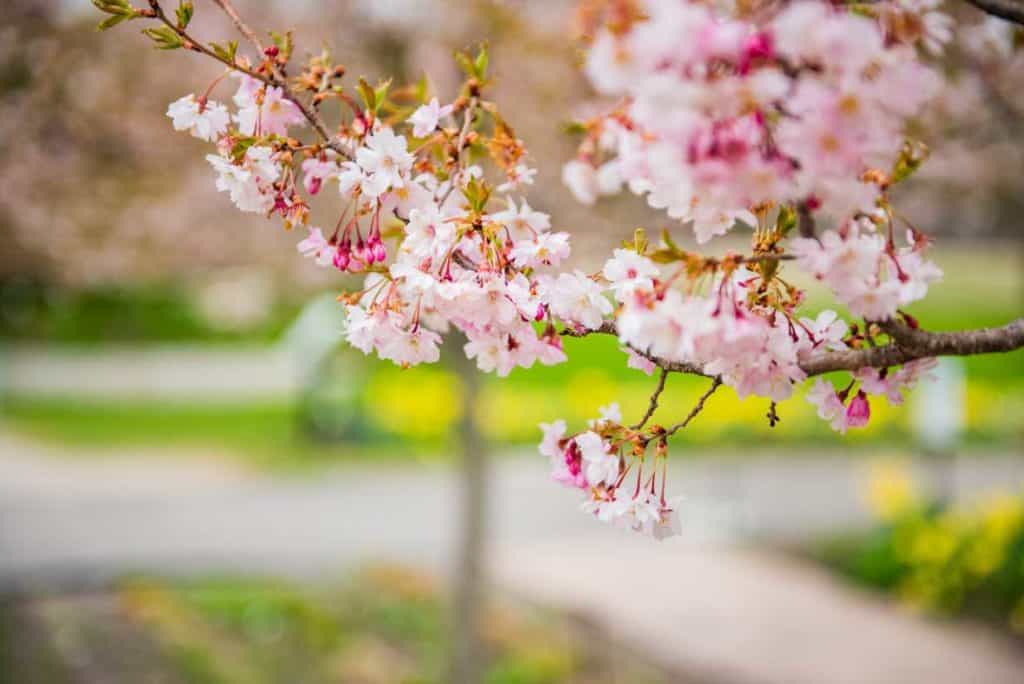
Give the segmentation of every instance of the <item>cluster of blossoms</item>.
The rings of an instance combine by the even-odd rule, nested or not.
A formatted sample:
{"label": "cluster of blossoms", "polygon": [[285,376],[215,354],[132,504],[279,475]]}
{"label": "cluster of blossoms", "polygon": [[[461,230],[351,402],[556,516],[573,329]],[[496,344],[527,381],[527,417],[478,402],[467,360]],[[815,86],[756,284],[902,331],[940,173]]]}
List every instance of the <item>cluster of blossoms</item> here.
{"label": "cluster of blossoms", "polygon": [[[807,395],[808,400],[815,405],[819,417],[829,422],[833,429],[844,434],[848,428],[864,427],[870,419],[870,409],[869,394],[884,395],[892,405],[900,405],[903,401],[903,392],[913,388],[921,379],[930,377],[929,371],[938,363],[935,358],[910,361],[891,373],[888,369],[862,368],[854,373],[854,378],[846,388],[837,392],[831,382],[818,378]],[[860,389],[853,393],[859,381]]]}
{"label": "cluster of blossoms", "polygon": [[898,309],[924,297],[930,283],[941,278],[941,270],[922,255],[928,243],[915,230],[908,231],[909,246],[897,249],[890,240],[877,233],[874,221],[865,217],[844,223],[840,229],[827,231],[819,238],[796,238],[791,241],[790,250],[797,258],[797,265],[828,285],[837,298],[855,315],[870,320],[881,320],[892,316]]}
{"label": "cluster of blossoms", "polygon": [[[799,212],[801,238],[790,239],[786,246],[800,267],[826,283],[852,314],[873,320],[891,318],[900,308],[920,299],[942,272],[923,256],[929,241],[911,226],[906,247],[897,247],[886,190],[920,163],[921,150],[904,142],[906,124],[938,89],[939,76],[914,56],[916,41],[938,51],[949,36],[949,18],[928,2],[878,3],[872,19],[826,3],[799,2],[757,19],[724,17],[706,5],[686,2],[614,3],[617,21],[595,30],[585,69],[598,93],[622,98],[607,114],[582,124],[586,134],[577,158],[567,164],[562,175],[575,196],[585,202],[619,191],[624,184],[670,216],[692,224],[699,243],[725,233],[740,222],[758,229],[766,227],[764,208],[783,205]],[[736,367],[769,361],[775,370],[733,384],[770,397],[786,396],[786,379],[801,381],[796,362],[811,337],[788,331],[771,309],[763,322],[738,307],[728,324],[719,316],[713,325],[683,326],[681,318],[710,320],[708,313],[721,311],[720,303],[690,298],[683,312],[675,304],[643,307],[648,313],[637,320],[634,306],[624,306],[628,331],[644,322],[668,335],[672,327],[694,330],[698,338],[721,336],[745,340]],[[670,346],[688,348],[667,358],[705,364],[699,345],[685,335]],[[651,349],[652,340],[631,332],[622,339],[636,348]],[[815,219],[831,221],[837,228],[814,235]],[[727,359],[710,367],[728,373],[733,364]],[[768,247],[781,253],[782,234]]]}
{"label": "cluster of blossoms", "polygon": [[[491,117],[495,129],[485,146],[504,172],[500,188],[510,193],[532,182],[534,171],[523,163],[525,150],[505,123],[469,89],[457,102],[441,105],[436,98],[413,109],[401,124],[404,134],[378,116],[387,88],[370,93],[336,148],[302,145],[288,136],[295,128],[308,123],[300,109],[277,88],[243,73],[233,99],[237,112],[205,97],[185,96],[168,107],[175,128],[216,144],[219,151],[206,157],[217,173],[216,185],[243,211],[281,215],[289,225],[307,222],[309,198],[330,190],[343,198],[345,208],[331,233],[312,225],[296,248],[320,266],[366,275],[362,289],[345,296],[347,319],[345,337],[353,346],[404,366],[438,361],[441,335],[454,328],[466,335],[465,351],[482,370],[504,376],[517,367],[559,363],[566,358],[554,323],[595,328],[613,308],[597,282],[581,272],[553,272],[570,255],[569,234],[552,230],[549,216],[512,197],[493,202],[483,167],[465,162],[471,145],[482,146],[481,119]],[[384,239],[395,238],[390,254]]]}
{"label": "cluster of blossoms", "polygon": [[719,376],[742,397],[752,394],[780,401],[789,397],[795,384],[807,379],[799,364],[813,353],[845,349],[846,324],[831,311],[825,311],[815,319],[795,319],[766,305],[762,276],[741,266],[724,275],[709,275],[705,286],[708,294],[688,293],[671,286],[671,278],[663,279],[655,261],[634,251],[618,249],[602,271],[612,284],[619,305],[617,327],[620,340],[631,349],[668,361],[688,365],[710,376]]}
{"label": "cluster of blossoms", "polygon": [[[350,345],[405,367],[439,360],[442,336],[456,330],[465,337],[464,353],[483,371],[505,376],[516,368],[564,362],[563,335],[616,334],[633,369],[663,372],[646,416],[626,427],[616,405],[608,408],[584,431],[569,436],[564,420],[544,425],[540,452],[552,461],[554,480],[584,492],[583,509],[601,519],[663,538],[675,529],[674,507],[665,497],[667,439],[691,420],[719,385],[772,401],[768,420],[777,421],[775,405],[821,369],[820,361],[876,345],[882,323],[900,317],[913,328],[917,322],[899,308],[921,299],[941,273],[924,255],[929,240],[893,209],[888,192],[923,162],[924,147],[905,138],[907,124],[935,91],[939,76],[917,57],[917,48],[938,52],[949,38],[950,20],[929,0],[889,0],[852,9],[827,2],[785,2],[728,16],[708,4],[687,1],[591,0],[587,34],[592,39],[585,70],[598,93],[618,98],[605,115],[583,122],[580,152],[562,171],[575,198],[588,204],[625,186],[674,218],[692,223],[699,243],[744,224],[753,229],[752,254],[707,258],[679,248],[668,233],[654,246],[640,230],[593,275],[562,267],[570,255],[569,234],[552,229],[550,217],[517,195],[534,180],[523,143],[483,93],[489,82],[486,51],[458,56],[467,78],[459,95],[448,103],[426,97],[425,88],[342,87],[343,69],[324,54],[311,58],[296,78],[287,77],[292,38],[277,36],[255,64],[236,56],[237,46],[201,46],[186,33],[192,4],[183,2],[174,23],[160,9],[136,10],[124,0],[95,0],[113,23],[145,16],[165,25],[145,32],[163,48],[188,47],[220,59],[240,81],[229,108],[206,95],[186,95],[167,109],[175,128],[217,145],[207,158],[217,175],[216,184],[243,211],[265,214],[309,231],[296,247],[317,266],[363,277],[358,290],[341,295]],[[926,374],[934,360],[923,359],[888,368],[845,366],[854,376],[843,391],[820,377],[807,395],[821,417],[841,432],[868,424],[871,393],[899,404],[904,391]],[[648,424],[670,370],[713,377],[713,384],[687,419],[671,428]],[[846,324],[833,310],[803,317],[804,292],[778,275],[787,261],[824,283],[861,323]],[[343,207],[329,231],[311,224],[311,199],[335,193]],[[333,97],[350,115],[331,132],[320,117],[319,104]],[[291,137],[317,133],[315,143]]]}
{"label": "cluster of blossoms", "polygon": [[601,408],[599,419],[590,421],[589,430],[570,436],[566,436],[567,424],[561,420],[541,425],[543,439],[539,447],[541,455],[548,457],[552,467],[552,478],[563,485],[584,492],[583,510],[594,515],[600,521],[635,530],[662,539],[679,534],[680,528],[676,502],[667,500],[665,494],[667,453],[667,443],[664,437],[659,438],[652,464],[647,464],[647,443],[641,435],[622,425],[622,417],[617,404]]}
{"label": "cluster of blossoms", "polygon": [[901,150],[906,119],[916,114],[937,90],[940,78],[914,56],[914,46],[887,36],[884,24],[827,3],[796,2],[761,20],[725,17],[706,4],[682,2],[629,3],[633,14],[595,32],[585,72],[599,94],[623,98],[607,115],[588,121],[578,158],[565,167],[565,179],[576,196],[585,202],[618,191],[623,184],[672,217],[692,223],[699,242],[725,233],[739,220],[754,225],[750,207],[771,203],[803,203],[812,211],[843,221],[861,211],[872,212],[881,193],[878,184],[865,177],[866,170],[891,168]]}

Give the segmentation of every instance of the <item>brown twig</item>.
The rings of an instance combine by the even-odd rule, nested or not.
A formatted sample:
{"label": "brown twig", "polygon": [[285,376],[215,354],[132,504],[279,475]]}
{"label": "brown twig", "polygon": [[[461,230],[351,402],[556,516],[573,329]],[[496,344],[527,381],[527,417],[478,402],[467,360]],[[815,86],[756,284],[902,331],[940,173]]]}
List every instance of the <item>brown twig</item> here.
{"label": "brown twig", "polygon": [[252,29],[246,25],[229,0],[212,0],[229,18],[240,33],[256,47],[262,55],[264,48],[258,37]]}
{"label": "brown twig", "polygon": [[449,186],[439,201],[439,205],[443,205],[454,190],[465,166],[465,158],[463,155],[463,149],[471,127],[472,121],[476,108],[479,104],[479,99],[476,97],[472,97],[467,104],[464,114],[464,120],[457,139],[455,152],[457,167],[456,171],[452,174]]}
{"label": "brown twig", "polygon": [[673,435],[679,430],[685,428],[703,409],[706,402],[713,393],[722,385],[722,381],[719,376],[715,376],[712,380],[712,385],[702,395],[696,404],[684,420],[668,428],[662,433],[658,437],[666,438]]}
{"label": "brown twig", "polygon": [[970,4],[986,13],[1020,25],[1024,25],[1024,3],[1020,0],[965,0]]}
{"label": "brown twig", "polygon": [[[309,107],[298,98],[288,85],[286,77],[271,59],[270,64],[272,72],[286,98],[298,107],[304,116],[325,142],[329,148],[340,154],[345,158],[351,159],[351,155],[333,137],[329,132],[323,120],[315,109]],[[260,54],[264,55],[264,47],[257,35],[241,18],[237,11],[233,6],[230,0],[212,0],[226,14],[240,33],[253,44]]]}
{"label": "brown twig", "polygon": [[[655,356],[644,350],[627,345],[630,350],[666,371],[684,374],[698,375],[706,377],[715,377],[702,370],[699,366],[689,363],[672,361]],[[560,333],[564,337],[585,337],[592,334],[604,334],[617,336],[617,329],[614,322],[605,320],[599,328],[593,329],[582,329],[566,328]]]}
{"label": "brown twig", "polygon": [[634,430],[640,430],[652,416],[658,407],[658,400],[665,387],[667,378],[669,371],[665,369],[661,369],[660,376],[656,387],[650,398],[649,404],[647,409],[641,420],[630,428]]}
{"label": "brown twig", "polygon": [[[231,60],[224,59],[198,40],[193,37],[166,15],[158,0],[149,0],[149,4],[155,14],[155,18],[172,30],[185,42],[187,49],[206,55],[234,70],[258,80],[271,87],[280,87],[284,98],[293,103],[300,111],[328,147],[346,159],[351,159],[351,154],[341,143],[334,139],[318,112],[306,105],[292,90],[283,74],[272,65],[272,74],[268,76]],[[252,42],[262,56],[264,47],[253,32],[241,20],[228,0],[212,0],[227,13],[241,33]]]}

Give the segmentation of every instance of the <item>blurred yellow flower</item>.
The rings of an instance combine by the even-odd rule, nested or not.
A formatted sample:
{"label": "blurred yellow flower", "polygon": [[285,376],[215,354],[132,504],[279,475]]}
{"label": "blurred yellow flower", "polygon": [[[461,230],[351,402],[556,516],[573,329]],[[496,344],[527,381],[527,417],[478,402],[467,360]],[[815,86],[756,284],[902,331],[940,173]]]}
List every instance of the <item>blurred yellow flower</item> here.
{"label": "blurred yellow flower", "polygon": [[918,492],[911,473],[906,464],[893,461],[871,462],[868,471],[868,480],[865,495],[866,504],[875,515],[886,520],[890,520],[904,513],[916,504],[918,497]]}

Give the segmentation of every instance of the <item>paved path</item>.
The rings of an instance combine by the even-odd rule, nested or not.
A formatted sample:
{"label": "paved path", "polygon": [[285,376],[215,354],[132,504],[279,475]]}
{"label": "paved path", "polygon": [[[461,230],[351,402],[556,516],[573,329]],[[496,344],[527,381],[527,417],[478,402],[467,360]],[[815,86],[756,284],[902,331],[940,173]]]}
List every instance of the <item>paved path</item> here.
{"label": "paved path", "polygon": [[275,398],[295,392],[299,386],[300,372],[293,355],[284,346],[270,347],[160,346],[119,348],[109,345],[99,348],[64,346],[17,345],[0,348],[0,388],[25,396],[60,396],[118,398],[143,397],[194,401],[265,397]]}
{"label": "paved path", "polygon": [[[576,511],[574,495],[547,482],[541,459],[500,460],[492,472],[492,571],[500,585],[533,600],[565,604],[596,616],[625,641],[653,653],[660,660],[707,682],[875,683],[1021,682],[1024,654],[987,629],[929,623],[844,586],[818,570],[734,543],[752,537],[787,541],[865,518],[857,496],[864,466],[844,459],[776,459],[745,463],[691,461],[672,474],[675,490],[687,493],[685,537],[659,544],[598,525]],[[107,454],[104,461],[61,453],[0,433],[0,582],[8,587],[89,586],[133,570],[185,574],[225,571],[319,577],[375,559],[414,563],[445,572],[453,551],[457,507],[455,477],[442,466],[344,467],[316,477],[270,478],[203,461],[170,460],[157,454]],[[966,493],[997,484],[1008,487],[1024,484],[1024,463],[1011,458],[964,462],[959,479]]]}
{"label": "paved path", "polygon": [[827,572],[761,551],[694,545],[657,546],[629,541],[613,545],[595,541],[552,547],[544,544],[500,550],[493,568],[502,586],[545,603],[585,612],[607,626],[613,639],[639,644],[660,663],[686,676],[686,681],[758,684],[1018,684],[1024,680],[1024,651],[1001,636],[973,625],[938,624],[913,616],[882,600],[838,585]]}

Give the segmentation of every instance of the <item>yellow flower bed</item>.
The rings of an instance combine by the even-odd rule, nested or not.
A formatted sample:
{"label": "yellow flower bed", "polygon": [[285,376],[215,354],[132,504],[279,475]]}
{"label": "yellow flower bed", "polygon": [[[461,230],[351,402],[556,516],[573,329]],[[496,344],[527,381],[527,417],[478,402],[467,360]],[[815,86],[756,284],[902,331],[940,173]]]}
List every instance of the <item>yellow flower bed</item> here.
{"label": "yellow flower bed", "polygon": [[[564,383],[528,384],[496,381],[484,383],[477,417],[487,438],[504,443],[527,443],[539,438],[538,423],[564,418],[572,429],[582,429],[588,419],[598,416],[598,408],[617,400],[627,421],[643,414],[655,383],[653,379],[621,382],[599,368],[584,368]],[[374,428],[383,433],[418,441],[438,441],[448,436],[461,414],[461,387],[456,375],[439,367],[420,367],[404,371],[389,368],[373,374],[366,395],[367,414]],[[826,424],[816,417],[814,407],[804,399],[801,391],[778,407],[783,422],[773,430],[766,419],[768,401],[753,396],[741,401],[730,388],[721,388],[682,438],[695,443],[711,443],[739,435],[756,439],[768,435],[787,440],[813,439],[831,441],[838,440]],[[971,381],[968,385],[965,410],[967,430],[977,435],[1024,435],[1024,393],[987,382]],[[872,443],[887,435],[911,433],[915,399],[912,395],[903,406],[891,406],[885,398],[872,397],[870,422],[867,428],[850,430],[844,439],[848,444]],[[686,416],[708,384],[705,379],[671,377],[653,420],[668,425]]]}

